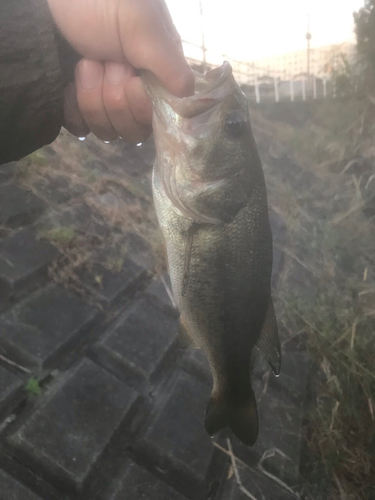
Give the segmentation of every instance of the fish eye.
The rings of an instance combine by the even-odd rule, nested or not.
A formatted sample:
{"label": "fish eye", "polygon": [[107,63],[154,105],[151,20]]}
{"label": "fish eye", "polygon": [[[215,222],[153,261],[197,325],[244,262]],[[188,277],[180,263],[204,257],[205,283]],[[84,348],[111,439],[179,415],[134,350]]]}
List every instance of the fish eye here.
{"label": "fish eye", "polygon": [[225,132],[232,138],[237,138],[241,137],[244,133],[246,129],[246,121],[243,116],[239,111],[234,111],[225,118],[224,127]]}

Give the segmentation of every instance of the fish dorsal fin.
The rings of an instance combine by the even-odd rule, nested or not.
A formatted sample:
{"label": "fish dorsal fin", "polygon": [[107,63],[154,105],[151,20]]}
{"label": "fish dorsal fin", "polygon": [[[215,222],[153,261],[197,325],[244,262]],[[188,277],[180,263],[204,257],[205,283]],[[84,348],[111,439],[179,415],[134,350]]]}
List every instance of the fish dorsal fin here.
{"label": "fish dorsal fin", "polygon": [[277,324],[272,298],[270,297],[266,315],[260,336],[257,342],[256,346],[262,354],[271,367],[275,375],[279,375],[281,366],[281,350]]}
{"label": "fish dorsal fin", "polygon": [[195,341],[190,335],[186,326],[185,325],[183,316],[180,316],[180,321],[177,338],[176,343],[177,341],[177,346],[179,349],[198,348],[200,348],[199,347]]}

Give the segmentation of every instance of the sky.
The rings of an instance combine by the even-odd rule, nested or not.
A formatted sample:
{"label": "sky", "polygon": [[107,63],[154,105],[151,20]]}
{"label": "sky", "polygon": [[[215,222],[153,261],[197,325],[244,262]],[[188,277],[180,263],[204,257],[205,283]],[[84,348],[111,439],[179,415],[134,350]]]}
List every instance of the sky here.
{"label": "sky", "polygon": [[[316,47],[355,39],[353,32],[353,12],[363,6],[365,0],[201,0],[204,14],[203,21],[206,47],[221,54],[226,54],[234,59],[251,61],[274,55],[306,48],[307,15],[310,14],[310,31],[312,35],[311,46]],[[166,0],[174,21],[183,39],[201,44],[201,22],[199,6],[199,0]]]}

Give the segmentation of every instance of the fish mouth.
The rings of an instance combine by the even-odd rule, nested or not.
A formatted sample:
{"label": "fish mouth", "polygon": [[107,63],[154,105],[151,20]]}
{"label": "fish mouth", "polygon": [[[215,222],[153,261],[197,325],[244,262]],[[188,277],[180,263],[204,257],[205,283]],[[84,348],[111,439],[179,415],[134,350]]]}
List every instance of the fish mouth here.
{"label": "fish mouth", "polygon": [[[153,105],[153,123],[156,142],[159,146],[162,158],[155,164],[162,186],[167,197],[175,208],[183,215],[200,224],[218,225],[224,222],[228,222],[227,218],[213,216],[213,214],[204,213],[196,207],[186,196],[176,177],[176,166],[179,162],[174,159],[177,154],[185,154],[188,149],[189,143],[192,137],[201,138],[207,134],[212,134],[213,129],[221,123],[221,109],[225,100],[239,89],[232,73],[232,67],[226,60],[221,66],[210,71],[205,75],[194,71],[195,81],[195,94],[188,97],[179,98],[168,92],[151,72],[143,70],[140,75]],[[200,192],[213,191],[219,188],[235,177],[241,175],[240,171],[233,176],[229,176],[212,179],[189,179]]]}
{"label": "fish mouth", "polygon": [[195,94],[188,97],[179,98],[168,92],[151,72],[145,70],[141,72],[141,78],[152,101],[156,111],[163,103],[167,103],[172,110],[180,117],[189,119],[202,114],[210,110],[222,102],[227,96],[231,94],[236,87],[236,83],[233,77],[232,68],[229,62],[225,61],[221,66],[210,71],[204,75],[194,70],[195,82]]}

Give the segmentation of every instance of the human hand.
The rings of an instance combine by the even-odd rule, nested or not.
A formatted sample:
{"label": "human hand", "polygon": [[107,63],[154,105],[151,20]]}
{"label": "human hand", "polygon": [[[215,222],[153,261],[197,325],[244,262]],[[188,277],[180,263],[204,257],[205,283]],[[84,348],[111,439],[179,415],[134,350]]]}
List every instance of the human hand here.
{"label": "human hand", "polygon": [[137,72],[138,69],[147,69],[155,74],[168,91],[180,97],[189,95],[193,92],[194,80],[192,73],[183,55],[180,38],[174,26],[164,0],[47,0],[53,19],[64,37],[84,58],[77,64],[74,84],[69,84],[65,90],[65,120],[68,130],[78,136],[85,136],[90,130],[102,140],[112,140],[120,136],[128,142],[141,142],[147,138],[151,130],[151,104]]}

